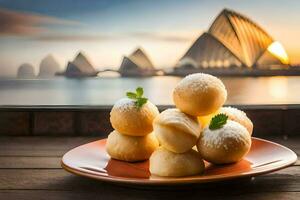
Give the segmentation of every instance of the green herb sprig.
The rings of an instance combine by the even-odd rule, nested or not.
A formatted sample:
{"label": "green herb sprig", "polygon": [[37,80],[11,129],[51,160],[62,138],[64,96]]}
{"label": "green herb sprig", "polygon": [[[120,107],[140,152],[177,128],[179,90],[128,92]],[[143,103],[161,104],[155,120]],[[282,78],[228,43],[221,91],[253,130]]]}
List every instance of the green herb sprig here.
{"label": "green herb sprig", "polygon": [[214,130],[221,128],[226,124],[228,117],[226,114],[221,113],[216,115],[211,119],[211,121],[209,127],[209,129]]}
{"label": "green herb sprig", "polygon": [[141,108],[146,102],[147,104],[148,99],[144,97],[143,98],[144,91],[142,87],[138,87],[137,89],[136,87],[136,92],[127,92],[126,95],[129,99],[131,99],[135,100],[135,104],[137,108]]}

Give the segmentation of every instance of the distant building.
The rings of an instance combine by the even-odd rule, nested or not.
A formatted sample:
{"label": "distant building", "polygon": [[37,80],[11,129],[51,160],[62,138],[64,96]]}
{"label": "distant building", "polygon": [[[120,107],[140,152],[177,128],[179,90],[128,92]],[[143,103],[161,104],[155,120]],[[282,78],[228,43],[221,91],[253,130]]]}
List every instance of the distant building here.
{"label": "distant building", "polygon": [[78,53],[74,60],[72,62],[68,62],[66,70],[64,73],[56,73],[59,75],[63,75],[69,77],[84,77],[97,76],[97,72],[98,73],[90,62],[85,55],[81,52],[79,53]]}
{"label": "distant building", "polygon": [[41,61],[39,71],[38,77],[41,78],[50,78],[55,76],[55,75],[60,69],[59,63],[56,60],[52,55],[48,55]]}
{"label": "distant building", "polygon": [[26,79],[36,78],[35,77],[34,68],[31,64],[27,63],[25,63],[21,65],[18,69],[17,74],[17,78]]}
{"label": "distant building", "polygon": [[181,59],[176,66],[177,70],[194,68],[207,69],[212,68],[216,69],[221,68],[243,68],[250,69],[254,68],[259,69],[269,69],[275,67],[281,67],[289,65],[289,61],[288,56],[280,43],[276,41],[260,27],[248,18],[240,14],[225,8],[217,17],[210,27],[208,31],[202,34],[193,44]]}
{"label": "distant building", "polygon": [[141,48],[137,48],[132,54],[127,57],[128,56],[124,56],[120,67],[119,70],[118,70],[122,77],[123,76],[150,76],[155,74],[157,72],[156,71],[152,63],[148,57]]}

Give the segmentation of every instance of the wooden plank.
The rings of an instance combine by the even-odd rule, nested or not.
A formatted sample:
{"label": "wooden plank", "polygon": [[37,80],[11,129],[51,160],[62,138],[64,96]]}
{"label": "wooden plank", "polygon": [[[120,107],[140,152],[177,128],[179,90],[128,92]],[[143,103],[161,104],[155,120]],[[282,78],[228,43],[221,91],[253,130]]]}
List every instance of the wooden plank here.
{"label": "wooden plank", "polygon": [[[68,150],[83,144],[100,139],[102,139],[98,137],[0,137],[0,156],[61,156]],[[276,137],[266,137],[264,138],[278,143],[288,147],[295,151],[300,156],[300,137],[293,137],[285,139],[282,137]]]}
{"label": "wooden plank", "polygon": [[[44,137],[40,138],[22,137],[17,137],[13,139],[11,138],[0,139],[0,168],[60,168],[60,159],[65,152],[74,147],[87,142],[93,141],[99,138],[82,138],[78,137],[70,138],[60,138]],[[269,140],[275,141],[284,145],[290,147],[294,150],[299,154],[300,150],[299,146],[300,142],[300,138],[284,140],[278,137],[268,138]],[[295,165],[300,165],[299,159]],[[17,145],[16,143],[21,144]]]}
{"label": "wooden plank", "polygon": [[33,135],[37,135],[60,136],[70,136],[75,135],[74,125],[75,123],[74,119],[75,115],[75,112],[57,111],[50,111],[46,112],[34,112],[33,115],[33,128],[32,133]]}
{"label": "wooden plank", "polygon": [[99,137],[0,137],[0,156],[62,156],[66,152],[71,149],[80,145],[100,139]]}
{"label": "wooden plank", "polygon": [[296,136],[298,137],[276,137],[272,136],[271,137],[267,137],[263,138],[273,142],[280,144],[289,148],[295,152],[299,157],[300,155],[300,137]]}
{"label": "wooden plank", "polygon": [[[98,137],[44,137],[36,136],[34,137],[0,137],[0,150],[3,150],[7,148],[22,149],[31,149],[36,150],[45,149],[49,150],[58,149],[62,149],[62,150],[75,147],[82,144],[100,139],[102,138]],[[293,147],[300,148],[299,141],[300,143],[300,137],[291,137],[287,138],[281,137],[267,136],[269,137],[262,137],[265,139],[279,143],[285,145],[289,147]]]}
{"label": "wooden plank", "polygon": [[0,157],[0,169],[32,169],[36,168],[45,169],[59,169],[61,168],[60,161],[61,163],[61,158],[60,156],[58,157]]}
{"label": "wooden plank", "polygon": [[36,149],[64,149],[76,146],[92,141],[99,139],[101,138],[97,137],[46,137],[36,136],[34,137],[0,137],[0,148],[3,149],[8,148],[6,147],[11,147],[19,149],[27,148]]}
{"label": "wooden plank", "polygon": [[[12,137],[10,138],[0,138],[0,170],[0,199],[75,199],[141,199],[145,198],[150,199],[175,199],[188,197],[192,199],[277,199],[290,199],[294,200],[299,199],[300,191],[300,174],[299,159],[296,164],[297,165],[266,175],[259,176],[252,179],[233,180],[220,183],[213,183],[203,184],[196,186],[187,186],[166,188],[162,187],[134,188],[122,187],[86,178],[73,175],[60,168],[60,156],[69,149],[82,144],[99,139],[97,138],[75,137],[67,137],[63,138],[59,137]],[[294,149],[298,154],[300,147],[300,138],[289,138],[286,140],[276,137],[266,138]]]}
{"label": "wooden plank", "polygon": [[1,134],[2,133],[6,133],[4,134],[10,136],[17,135],[22,135],[27,136],[25,135],[30,135],[30,113],[26,112],[7,112],[3,111],[5,112],[0,112],[0,136]]}
{"label": "wooden plank", "polygon": [[[0,190],[50,190],[91,191],[106,190],[104,189],[109,186],[103,182],[85,178],[73,175],[61,169],[0,169]],[[230,188],[234,188],[238,191],[267,192],[292,191],[294,192],[299,191],[300,185],[300,166],[294,166],[276,172],[271,174],[259,176],[250,181],[250,179],[234,180],[218,183],[204,184],[200,185],[203,189],[208,190],[215,188],[220,188],[220,192],[224,192]]]}
{"label": "wooden plank", "polygon": [[7,149],[5,150],[0,150],[0,156],[3,157],[11,157],[9,156],[18,157],[28,156],[31,157],[62,157],[68,150],[69,149],[63,150],[29,150],[11,149]]}
{"label": "wooden plank", "polygon": [[[28,156],[24,157],[16,156],[18,157],[1,157],[0,155],[0,169],[36,169],[34,168],[43,169],[61,169],[61,165],[60,164],[61,160],[61,156],[55,157],[32,157]],[[296,163],[293,165],[297,166],[300,166],[300,160],[298,159]]]}
{"label": "wooden plank", "polygon": [[[0,129],[0,135],[46,135],[64,136],[71,135],[103,136],[108,134],[112,128],[109,119],[109,113],[111,109],[112,105],[100,106],[28,106],[21,106],[14,105],[10,106],[0,106]],[[254,134],[259,136],[268,135],[298,135],[299,137],[300,126],[296,119],[300,116],[300,105],[282,104],[284,105],[231,105],[245,111],[253,121],[255,125],[254,130]],[[169,105],[158,105],[160,111],[175,106]]]}
{"label": "wooden plank", "polygon": [[126,189],[121,192],[119,190],[112,192],[108,191],[104,193],[95,191],[96,192],[85,192],[79,191],[75,192],[67,191],[45,191],[37,190],[39,191],[26,190],[14,191],[8,190],[4,191],[0,191],[0,200],[14,199],[15,200],[31,200],[35,199],[44,200],[63,200],[67,199],[78,200],[113,199],[112,200],[128,199],[132,200],[141,199],[157,200],[158,199],[186,199],[187,195],[191,200],[196,199],[207,199],[242,200],[240,199],[247,200],[272,200],[276,199],[293,200],[299,200],[300,192],[266,192],[256,193],[244,192],[243,194],[235,195],[230,195],[226,192],[222,194],[215,194],[214,190],[210,191],[186,190],[159,191],[147,190],[138,190]]}

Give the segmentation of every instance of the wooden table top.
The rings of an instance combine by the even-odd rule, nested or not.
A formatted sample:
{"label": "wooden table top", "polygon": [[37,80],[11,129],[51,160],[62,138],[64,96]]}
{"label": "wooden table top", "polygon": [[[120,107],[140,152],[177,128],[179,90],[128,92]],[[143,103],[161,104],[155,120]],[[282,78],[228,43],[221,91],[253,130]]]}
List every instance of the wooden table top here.
{"label": "wooden table top", "polygon": [[[73,175],[63,170],[60,165],[60,161],[63,154],[72,148],[85,143],[99,139],[94,137],[0,137],[0,200],[12,199],[16,200],[20,199],[24,200],[45,199],[70,199],[74,200],[78,199],[82,200],[97,199],[114,199],[118,200],[151,199],[215,199],[273,199],[300,199],[300,164],[299,159],[294,165],[282,170],[269,174],[260,176],[250,179],[233,180],[220,183],[210,183],[192,187],[190,186],[171,188],[129,188],[122,186],[118,186]],[[265,138],[284,145],[292,149],[299,155],[300,151],[300,137],[287,138],[271,137]]]}

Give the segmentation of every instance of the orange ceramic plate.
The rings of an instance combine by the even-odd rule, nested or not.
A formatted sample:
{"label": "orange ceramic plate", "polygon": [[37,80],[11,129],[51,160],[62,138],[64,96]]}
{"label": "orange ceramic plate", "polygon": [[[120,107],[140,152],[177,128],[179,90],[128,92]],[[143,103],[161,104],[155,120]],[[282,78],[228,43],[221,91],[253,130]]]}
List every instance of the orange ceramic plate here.
{"label": "orange ceramic plate", "polygon": [[271,172],[288,166],[294,163],[298,159],[295,153],[289,149],[281,145],[265,140],[256,138],[252,138],[252,146],[250,151],[243,160],[235,164],[228,165],[216,166],[206,163],[206,169],[204,174],[202,175],[174,178],[166,177],[160,177],[151,175],[148,169],[149,163],[148,161],[133,163],[131,163],[110,159],[105,150],[106,139],[96,141],[78,147],[71,150],[64,155],[62,159],[62,167],[68,171],[75,174],[109,182],[120,183],[124,183],[146,185],[167,185],[176,184],[199,183],[219,181],[236,178],[245,177],[250,177]]}

